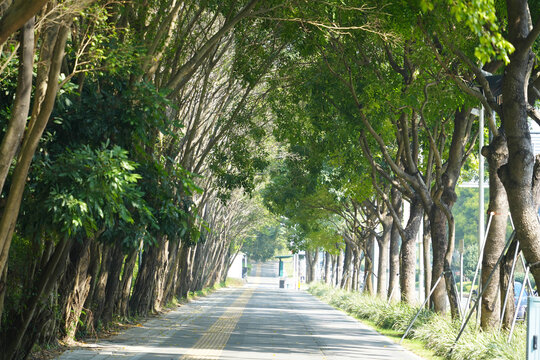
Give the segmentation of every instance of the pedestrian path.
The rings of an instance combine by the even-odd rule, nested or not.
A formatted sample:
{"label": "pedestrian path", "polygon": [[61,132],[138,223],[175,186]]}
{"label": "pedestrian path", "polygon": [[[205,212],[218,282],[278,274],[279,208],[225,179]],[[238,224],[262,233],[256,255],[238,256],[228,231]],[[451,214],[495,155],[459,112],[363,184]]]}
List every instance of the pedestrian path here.
{"label": "pedestrian path", "polygon": [[258,267],[256,277],[251,277],[248,284],[241,288],[219,290],[205,298],[199,299],[157,318],[152,319],[113,338],[85,346],[80,349],[65,352],[58,360],[146,359],[203,360],[266,360],[318,360],[389,359],[416,360],[420,358],[343,313],[332,308],[305,292],[278,288],[276,264],[270,263]]}

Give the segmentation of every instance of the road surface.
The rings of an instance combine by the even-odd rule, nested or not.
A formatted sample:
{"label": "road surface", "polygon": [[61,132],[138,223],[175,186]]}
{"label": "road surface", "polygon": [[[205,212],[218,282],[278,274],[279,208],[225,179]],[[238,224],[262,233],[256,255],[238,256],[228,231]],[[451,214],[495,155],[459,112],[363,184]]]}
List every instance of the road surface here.
{"label": "road surface", "polygon": [[233,360],[341,360],[364,359],[374,360],[385,359],[420,360],[416,356],[350,317],[321,302],[306,292],[278,288],[277,263],[268,263],[257,266],[257,276],[251,278],[245,287],[223,289],[128,330],[119,336],[63,353],[58,360],[94,360],[117,359],[133,360],[137,359],[160,360],[172,359],[179,360],[212,359]]}

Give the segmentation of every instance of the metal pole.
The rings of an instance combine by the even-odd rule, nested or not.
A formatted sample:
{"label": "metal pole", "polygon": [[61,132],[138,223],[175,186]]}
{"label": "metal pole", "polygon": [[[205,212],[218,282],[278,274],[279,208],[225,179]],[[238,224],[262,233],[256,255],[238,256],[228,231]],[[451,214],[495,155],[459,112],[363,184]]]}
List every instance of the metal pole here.
{"label": "metal pole", "polygon": [[438,279],[430,291],[430,292],[427,298],[426,298],[413,319],[406,330],[399,343],[400,345],[404,339],[409,332],[420,313],[423,309],[426,303],[427,303],[431,296],[433,292],[442,278],[445,272],[442,272]]}
{"label": "metal pole", "polygon": [[[534,290],[531,283],[529,278],[527,276],[524,280],[527,284],[529,288],[530,293],[532,294]],[[526,268],[526,263],[524,257],[523,252],[520,253],[521,261],[523,268]]]}
{"label": "metal pole", "polygon": [[[466,304],[465,309],[469,309],[470,301],[476,280],[477,277],[480,269],[483,256],[485,240],[487,239],[484,239],[484,240],[481,244],[478,262],[477,261],[477,266],[475,272],[472,283],[471,282],[471,287],[468,298]],[[494,214],[493,212],[490,212],[490,215],[488,221],[486,234],[489,232],[489,226],[490,228],[492,218]]]}
{"label": "metal pole", "polygon": [[[517,304],[519,305],[521,301],[525,288],[526,280],[528,277],[528,275],[530,268],[528,265],[526,268],[524,281],[523,281]],[[517,308],[516,310],[513,319],[509,335],[507,341],[508,342],[510,342],[512,337],[514,328],[518,313]]]}
{"label": "metal pole", "polygon": [[461,303],[463,296],[463,283],[464,275],[463,277],[464,259],[464,239],[461,239],[460,244],[460,293],[459,291],[460,297],[460,306],[461,308]]}
{"label": "metal pole", "polygon": [[[487,286],[490,282],[492,278],[495,271],[502,260],[510,245],[512,241],[515,234],[515,230],[510,237],[503,251],[497,261],[494,267],[490,273],[487,280],[484,288],[481,293],[480,292],[477,299],[480,299]],[[450,353],[452,353],[454,347],[460,338],[467,324],[479,303],[480,302],[476,300],[466,319],[462,324],[461,328],[454,342],[451,347]]]}
{"label": "metal pole", "polygon": [[[505,296],[503,307],[501,313],[498,330],[500,331],[501,330],[505,312],[508,300],[509,294],[510,289],[514,287],[512,286],[508,286]],[[519,253],[519,249],[520,245],[519,241],[517,241],[516,249],[515,252],[512,265],[511,271],[509,279],[513,282],[516,263],[517,257]]]}
{"label": "metal pole", "polygon": [[[484,145],[484,109],[483,104],[480,109],[479,116],[479,180],[479,207],[478,238],[481,242],[484,238],[484,179],[484,158],[481,153],[482,149]],[[479,249],[483,248],[483,243],[479,243]]]}

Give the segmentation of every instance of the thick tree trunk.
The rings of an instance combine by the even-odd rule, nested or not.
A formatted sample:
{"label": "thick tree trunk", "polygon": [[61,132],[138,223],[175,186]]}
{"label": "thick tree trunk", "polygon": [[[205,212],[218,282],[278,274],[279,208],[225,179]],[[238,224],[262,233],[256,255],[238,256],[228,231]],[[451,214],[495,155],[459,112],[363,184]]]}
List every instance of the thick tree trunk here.
{"label": "thick tree trunk", "polygon": [[76,242],[73,246],[70,252],[70,260],[60,285],[59,297],[66,299],[64,303],[59,302],[64,309],[63,313],[65,340],[69,340],[74,338],[76,333],[82,311],[89,292],[92,278],[88,275],[88,271],[90,263],[90,249],[91,239],[86,238],[81,242]]}
{"label": "thick tree trunk", "polygon": [[124,256],[121,242],[116,242],[113,246],[111,257],[109,264],[108,276],[105,291],[105,297],[101,319],[103,324],[105,325],[109,324],[112,320],[119,293],[120,293],[120,277],[124,260]]}
{"label": "thick tree trunk", "polygon": [[487,235],[482,262],[482,267],[481,282],[484,287],[484,292],[482,297],[481,322],[481,327],[485,330],[497,328],[500,318],[501,305],[499,288],[500,284],[500,270],[495,270],[489,284],[487,282],[489,275],[493,270],[504,249],[506,241],[506,232],[508,213],[508,202],[505,189],[497,175],[497,170],[503,165],[507,163],[508,155],[505,138],[500,135],[492,139],[490,145],[482,148],[482,155],[486,157],[489,165],[489,195],[490,202],[488,210],[488,214],[493,213],[490,227]]}
{"label": "thick tree trunk", "polygon": [[113,253],[112,245],[104,244],[103,249],[101,255],[99,275],[98,275],[94,290],[92,299],[90,299],[90,305],[91,303],[94,319],[94,325],[96,328],[100,322],[101,324],[101,317],[105,304],[106,288],[110,270]]}
{"label": "thick tree trunk", "polygon": [[122,275],[119,298],[117,304],[116,313],[120,316],[124,318],[128,316],[128,309],[129,301],[132,285],[134,270],[137,261],[138,255],[138,250],[134,249],[129,252],[124,262],[124,265]]}
{"label": "thick tree trunk", "polygon": [[405,236],[402,240],[401,249],[401,270],[400,274],[401,294],[401,301],[411,304],[415,303],[417,298],[416,293],[416,240],[424,211],[421,203],[418,198],[413,198],[410,205],[410,215],[405,229],[404,230]]}
{"label": "thick tree trunk", "polygon": [[[439,207],[434,205],[430,212],[430,225],[433,251],[432,282],[429,287],[432,288],[440,277],[444,270],[444,263],[447,247],[447,240],[446,217],[443,211]],[[447,297],[445,280],[443,277],[433,292],[431,299],[434,311],[441,313],[446,312],[447,301]]]}
{"label": "thick tree trunk", "polygon": [[130,314],[135,315],[147,315],[152,309],[153,305],[155,285],[154,280],[154,276],[158,263],[158,255],[161,249],[160,249],[163,244],[158,244],[160,245],[151,246],[143,252],[142,261],[140,265],[138,274],[135,283],[132,296],[130,300]]}
{"label": "thick tree trunk", "polygon": [[162,306],[163,306],[170,302],[175,294],[176,290],[176,285],[178,281],[178,271],[180,260],[181,251],[181,247],[180,240],[177,240],[169,242],[169,257],[168,264],[170,264],[167,270],[166,276],[167,276],[164,289],[163,301]]}
{"label": "thick tree trunk", "polygon": [[318,259],[318,252],[317,250],[309,251],[311,250],[306,250],[305,254],[306,258],[306,283],[310,283],[314,281],[315,279],[316,266]]}
{"label": "thick tree trunk", "polygon": [[351,269],[352,252],[351,245],[347,242],[346,244],[344,256],[343,271],[342,279],[341,280],[340,286],[342,289],[349,290],[351,285],[351,274],[350,267]]}
{"label": "thick tree trunk", "polygon": [[533,177],[534,159],[529,127],[527,109],[528,105],[527,90],[535,57],[531,50],[531,42],[523,41],[529,36],[532,25],[529,9],[526,1],[513,1],[507,0],[507,6],[509,39],[516,49],[510,56],[510,62],[505,69],[502,91],[502,123],[505,131],[509,153],[508,164],[500,168],[498,173],[506,190],[510,209],[515,226],[516,238],[520,240],[524,256],[531,267],[531,271],[537,283],[540,283],[540,224],[537,219],[538,214],[533,194]]}
{"label": "thick tree trunk", "polygon": [[[46,267],[42,270],[40,279],[36,279],[35,290],[25,305],[25,312],[15,326],[10,334],[10,338],[6,344],[2,344],[1,348],[5,349],[2,355],[6,359],[17,359],[19,351],[26,351],[21,346],[31,323],[34,319],[37,312],[39,315],[41,302],[44,296],[47,296],[52,290],[65,268],[67,258],[73,241],[70,239],[60,241],[53,254],[47,263]],[[26,347],[34,345],[25,343]],[[32,339],[37,339],[37,337],[32,336]]]}

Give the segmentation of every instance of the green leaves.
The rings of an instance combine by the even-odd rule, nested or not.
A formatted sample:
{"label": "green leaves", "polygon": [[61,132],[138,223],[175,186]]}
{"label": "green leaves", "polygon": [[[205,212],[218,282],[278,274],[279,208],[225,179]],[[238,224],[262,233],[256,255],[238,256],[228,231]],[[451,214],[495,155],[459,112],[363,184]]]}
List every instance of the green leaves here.
{"label": "green leaves", "polygon": [[100,229],[112,227],[119,223],[134,224],[134,212],[141,212],[150,213],[148,208],[143,198],[143,194],[137,187],[137,183],[142,176],[134,172],[138,164],[128,159],[127,151],[117,146],[108,147],[105,143],[101,148],[94,150],[87,145],[74,150],[68,150],[62,154],[53,162],[43,162],[40,168],[42,172],[42,180],[40,184],[44,197],[43,202],[35,205],[43,206],[50,215],[52,225],[60,232],[73,236],[82,232],[90,238]]}
{"label": "green leaves", "polygon": [[[509,41],[504,38],[504,21],[498,16],[496,5],[494,0],[456,0],[434,1],[422,0],[420,4],[423,11],[429,16],[429,11],[434,10],[434,4],[443,4],[449,7],[450,14],[454,17],[457,22],[457,26],[466,26],[474,35],[478,42],[474,50],[474,55],[483,65],[495,59],[503,60],[506,65],[510,62],[509,56],[514,52],[515,48]],[[442,6],[442,11],[445,11],[446,6]]]}

